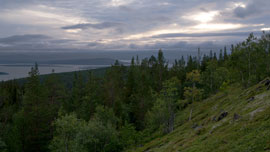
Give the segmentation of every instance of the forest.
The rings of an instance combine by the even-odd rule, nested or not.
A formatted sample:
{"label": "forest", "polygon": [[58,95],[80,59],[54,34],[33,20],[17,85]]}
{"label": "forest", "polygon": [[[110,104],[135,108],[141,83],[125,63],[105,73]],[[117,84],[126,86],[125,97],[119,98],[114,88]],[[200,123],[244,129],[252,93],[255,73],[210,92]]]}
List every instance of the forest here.
{"label": "forest", "polygon": [[237,83],[244,88],[255,85],[270,75],[270,33],[264,32],[258,38],[251,33],[247,39],[229,48],[223,47],[218,53],[211,51],[204,55],[198,48],[198,56],[189,56],[187,61],[184,56],[174,62],[171,68],[160,49],[157,56],[141,59],[137,56],[132,58],[130,66],[125,66],[116,61],[111,67],[107,68],[104,75],[98,76],[89,70],[86,81],[80,72],[76,72],[73,77],[72,87],[67,87],[58,75],[53,72],[41,81],[37,63],[30,71],[26,83],[21,84],[16,80],[0,82],[0,152],[45,152],[49,151],[56,152],[118,152],[142,146],[153,139],[169,134],[175,129],[175,120],[176,114],[190,107],[189,114],[185,116],[185,121],[192,121],[194,113],[191,106]]}

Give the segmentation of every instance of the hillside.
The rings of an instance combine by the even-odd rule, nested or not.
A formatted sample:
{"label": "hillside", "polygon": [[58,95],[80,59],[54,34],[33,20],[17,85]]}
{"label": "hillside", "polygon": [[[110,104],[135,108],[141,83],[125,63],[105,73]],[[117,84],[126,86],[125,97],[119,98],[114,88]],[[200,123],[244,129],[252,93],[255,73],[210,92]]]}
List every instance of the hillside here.
{"label": "hillside", "polygon": [[[75,71],[71,72],[55,73],[57,77],[59,77],[61,82],[66,86],[69,88],[71,88],[74,80],[74,75],[77,73],[81,74],[82,77],[85,82],[88,77],[89,77],[89,73],[92,72],[94,76],[99,77],[103,77],[105,75],[106,71],[109,68],[103,67],[105,68],[100,68],[88,70]],[[25,84],[27,80],[27,78],[19,78],[21,79],[16,79],[18,83],[23,84]],[[40,75],[40,80],[43,81],[51,74],[46,74],[44,75]]]}
{"label": "hillside", "polygon": [[193,104],[194,109],[192,121],[188,121],[189,114],[191,105],[190,105],[185,109],[179,112],[176,117],[175,130],[171,133],[159,138],[154,139],[150,142],[134,150],[129,151],[148,152],[169,152],[173,151],[190,152],[199,152],[228,151],[232,152],[241,151],[270,151],[270,91],[268,91],[270,87],[270,79],[268,78],[253,87],[247,89],[243,89],[238,85],[234,85],[219,93],[203,101],[199,102]]}
{"label": "hillside", "polygon": [[122,151],[141,152],[164,152],[177,151],[194,152],[198,151],[202,152],[261,151],[270,151],[270,133],[268,129],[270,125],[270,106],[269,102],[270,94],[270,50],[266,51],[270,35],[264,34],[259,40],[251,34],[243,43],[232,46],[230,55],[225,47],[218,56],[210,50],[209,56],[203,56],[201,61],[195,57],[189,56],[187,61],[182,57],[169,67],[162,50],[158,51],[157,57],[153,56],[141,60],[133,57],[129,66],[122,65],[118,62],[105,69],[98,69],[90,75],[88,70],[81,73],[54,74],[47,76],[41,76],[37,65],[31,69],[27,83],[18,84],[18,81],[8,81],[0,83],[0,141],[0,148],[11,152],[24,151],[57,152],[61,151],[78,152],[118,152]]}

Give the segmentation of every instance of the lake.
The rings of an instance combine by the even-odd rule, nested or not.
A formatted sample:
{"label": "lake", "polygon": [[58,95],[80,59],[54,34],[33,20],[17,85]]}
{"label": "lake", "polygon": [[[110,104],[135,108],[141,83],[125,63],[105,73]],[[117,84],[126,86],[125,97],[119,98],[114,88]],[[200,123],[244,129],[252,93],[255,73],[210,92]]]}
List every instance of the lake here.
{"label": "lake", "polygon": [[[8,73],[6,74],[0,74],[0,81],[3,81],[15,79],[27,77],[29,72],[33,66],[33,64],[0,64],[0,73]],[[41,75],[51,73],[53,69],[56,73],[68,72],[77,71],[83,70],[92,69],[111,66],[109,65],[70,65],[64,64],[66,65],[58,64],[53,64],[55,65],[47,64],[42,64],[40,65],[39,66],[39,71]]]}

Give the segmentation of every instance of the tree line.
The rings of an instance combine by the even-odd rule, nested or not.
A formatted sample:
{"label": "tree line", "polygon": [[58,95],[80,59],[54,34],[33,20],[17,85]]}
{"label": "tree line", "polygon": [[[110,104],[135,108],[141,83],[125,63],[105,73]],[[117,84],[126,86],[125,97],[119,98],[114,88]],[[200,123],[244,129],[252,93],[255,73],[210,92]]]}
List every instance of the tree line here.
{"label": "tree line", "polygon": [[[55,73],[50,74],[44,81],[40,81],[37,63],[30,71],[26,84],[20,86],[16,80],[0,83],[0,151],[23,152],[40,151],[87,152],[85,151],[104,152],[123,151],[128,148],[141,145],[155,137],[173,132],[175,124],[175,115],[185,108],[222,90],[234,83],[241,83],[243,87],[248,87],[260,81],[270,75],[270,34],[263,32],[259,39],[252,34],[244,41],[236,45],[232,45],[230,49],[221,49],[219,55],[212,51],[202,56],[198,48],[198,56],[189,56],[186,61],[183,56],[174,62],[170,69],[168,63],[160,49],[158,55],[140,60],[137,56],[132,58],[130,66],[121,65],[118,61],[108,69],[103,77],[98,77],[89,72],[86,82],[79,71],[75,73],[72,88],[67,88]],[[186,121],[192,121],[192,106],[190,112],[186,117]]]}

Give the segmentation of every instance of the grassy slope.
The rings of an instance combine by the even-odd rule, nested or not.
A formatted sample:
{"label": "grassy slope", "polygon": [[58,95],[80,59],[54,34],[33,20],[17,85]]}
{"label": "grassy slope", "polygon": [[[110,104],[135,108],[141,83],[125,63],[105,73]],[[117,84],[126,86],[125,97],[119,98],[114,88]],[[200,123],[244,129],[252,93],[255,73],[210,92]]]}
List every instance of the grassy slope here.
{"label": "grassy slope", "polygon": [[[130,151],[165,152],[177,151],[194,152],[211,152],[215,151],[222,152],[226,151],[233,152],[270,151],[270,93],[264,83],[260,83],[248,89],[243,89],[238,85],[232,86],[225,91],[217,94],[201,102],[194,104],[193,117],[191,122],[188,121],[190,106],[177,114],[175,130],[171,133],[159,138],[155,139],[141,147]],[[213,118],[219,116],[222,111],[227,111],[228,113],[227,117],[219,121],[214,121]],[[234,114],[240,115],[240,119],[234,121]],[[254,100],[248,101],[249,97],[254,97]],[[194,124],[201,126],[193,129]]]}

